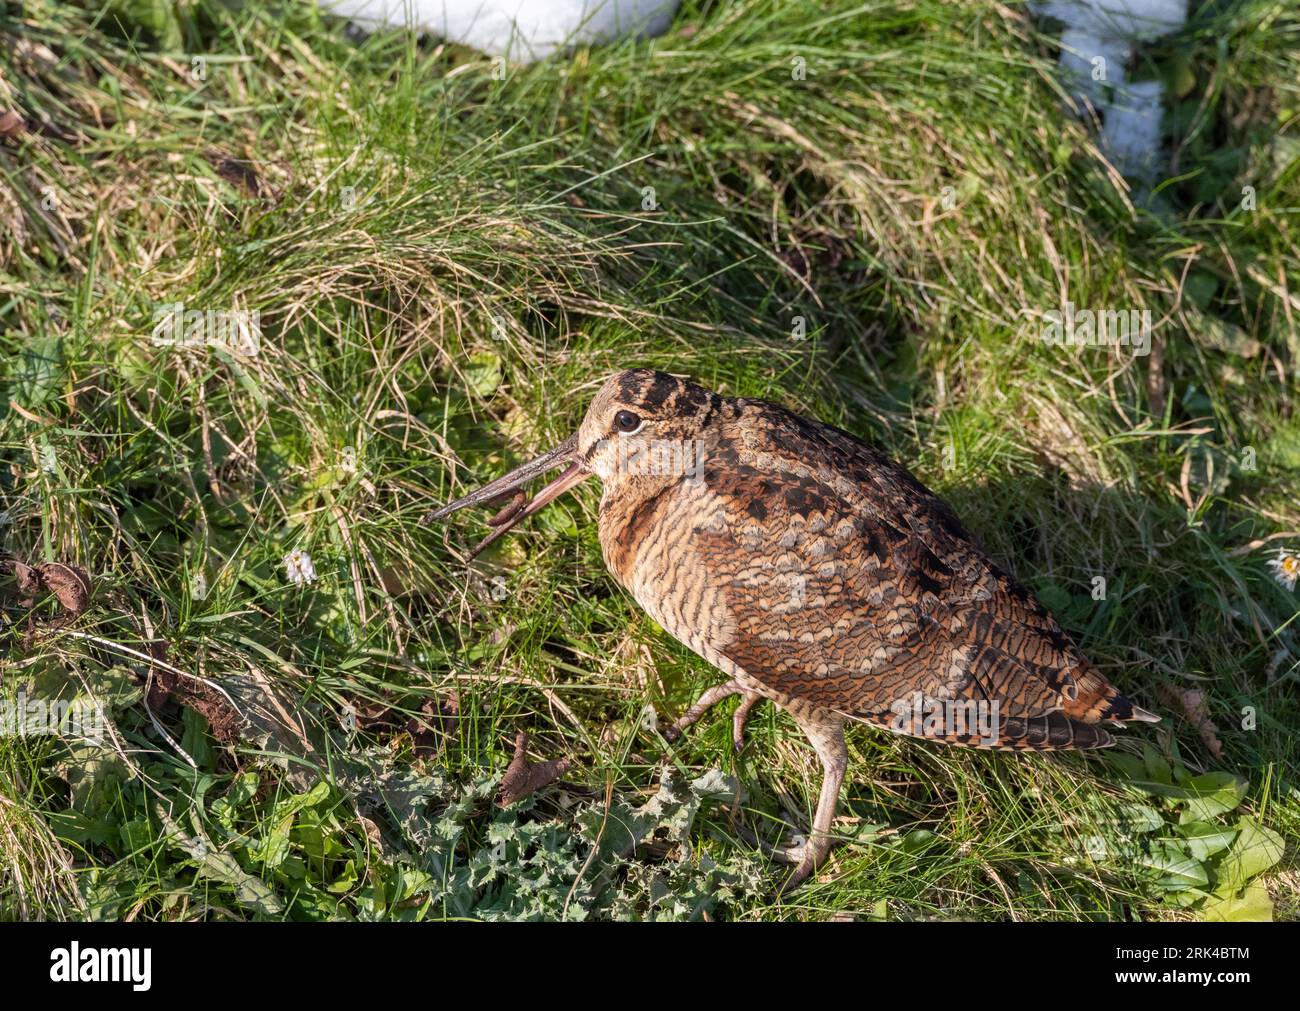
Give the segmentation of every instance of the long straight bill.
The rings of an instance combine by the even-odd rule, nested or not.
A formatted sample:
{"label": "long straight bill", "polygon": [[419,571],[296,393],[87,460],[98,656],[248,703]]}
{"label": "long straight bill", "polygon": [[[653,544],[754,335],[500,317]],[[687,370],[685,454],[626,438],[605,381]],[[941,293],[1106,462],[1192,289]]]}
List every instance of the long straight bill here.
{"label": "long straight bill", "polygon": [[541,489],[533,499],[521,505],[517,501],[509,506],[490,521],[495,527],[489,535],[473,549],[468,557],[473,558],[519,523],[589,476],[576,460],[577,438],[576,433],[558,446],[471,493],[450,503],[429,515],[430,520],[442,520],[462,509],[496,500],[516,491],[534,478],[567,464],[565,471]]}

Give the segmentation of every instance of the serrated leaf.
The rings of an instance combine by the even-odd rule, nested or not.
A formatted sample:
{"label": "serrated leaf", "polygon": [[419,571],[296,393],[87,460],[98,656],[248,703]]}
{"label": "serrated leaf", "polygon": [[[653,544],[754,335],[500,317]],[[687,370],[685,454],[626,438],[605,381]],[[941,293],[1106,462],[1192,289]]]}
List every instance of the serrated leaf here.
{"label": "serrated leaf", "polygon": [[605,816],[603,808],[589,811],[585,820],[590,834],[600,831],[600,850],[603,855],[625,857],[632,853],[644,839],[662,825],[666,830],[668,840],[684,841],[702,802],[730,799],[737,797],[738,786],[735,780],[715,769],[708,771],[684,787],[680,782],[671,767],[666,767],[662,775],[659,789],[653,797],[638,809],[617,801]]}

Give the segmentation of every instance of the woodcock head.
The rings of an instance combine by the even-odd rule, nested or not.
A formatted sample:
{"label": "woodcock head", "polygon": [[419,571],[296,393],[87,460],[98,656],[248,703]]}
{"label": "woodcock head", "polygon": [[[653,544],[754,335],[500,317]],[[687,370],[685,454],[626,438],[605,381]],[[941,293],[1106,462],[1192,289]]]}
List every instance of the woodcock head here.
{"label": "woodcock head", "polygon": [[[610,376],[593,400],[577,432],[555,448],[431,514],[431,519],[439,520],[467,507],[511,497],[504,508],[489,521],[494,531],[473,550],[476,555],[523,520],[594,474],[602,481],[604,498],[642,499],[666,483],[699,478],[723,399],[719,395],[673,376],[647,369],[632,369]],[[564,471],[529,500],[519,490],[531,480],[562,467]]]}

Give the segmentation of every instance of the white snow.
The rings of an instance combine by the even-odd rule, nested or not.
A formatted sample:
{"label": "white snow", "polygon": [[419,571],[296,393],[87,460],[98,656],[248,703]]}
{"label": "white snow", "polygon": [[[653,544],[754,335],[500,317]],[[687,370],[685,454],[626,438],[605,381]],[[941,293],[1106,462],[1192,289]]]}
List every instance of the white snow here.
{"label": "white snow", "polygon": [[1145,184],[1152,180],[1158,167],[1162,117],[1163,87],[1160,81],[1126,82],[1126,66],[1137,43],[1149,42],[1178,29],[1185,22],[1188,0],[1044,0],[1033,5],[1035,12],[1064,22],[1060,64],[1081,99],[1086,99],[1102,115],[1100,146],[1120,172]]}
{"label": "white snow", "polygon": [[1153,80],[1128,84],[1108,107],[1101,139],[1103,150],[1114,164],[1126,174],[1143,180],[1153,178],[1157,167],[1161,136],[1163,87],[1162,82]]}
{"label": "white snow", "polygon": [[[1107,85],[1114,74],[1122,74],[1127,56],[1127,47],[1122,41],[1100,35],[1090,26],[1079,27],[1071,26],[1064,29],[1061,36],[1062,51],[1059,58],[1060,65],[1082,96],[1086,96],[1099,111],[1106,103]],[[1097,59],[1104,61],[1098,65]],[[1099,71],[1105,76],[1098,76]]]}
{"label": "white snow", "polygon": [[353,20],[364,27],[381,26],[397,27],[410,26],[480,51],[522,63],[539,60],[570,46],[607,42],[635,35],[653,37],[666,31],[681,0],[317,0],[324,10]]}
{"label": "white snow", "polygon": [[1064,22],[1073,27],[1089,30],[1100,36],[1135,41],[1151,41],[1180,27],[1186,20],[1187,0],[1047,0],[1035,5],[1038,12]]}

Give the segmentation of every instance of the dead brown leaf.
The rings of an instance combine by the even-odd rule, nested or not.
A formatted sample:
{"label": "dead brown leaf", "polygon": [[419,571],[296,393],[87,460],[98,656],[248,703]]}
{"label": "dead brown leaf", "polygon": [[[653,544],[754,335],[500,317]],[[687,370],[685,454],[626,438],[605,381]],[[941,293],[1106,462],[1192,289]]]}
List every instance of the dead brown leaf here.
{"label": "dead brown leaf", "polygon": [[19,592],[23,595],[19,602],[22,607],[30,607],[34,604],[36,595],[44,592],[44,586],[39,571],[17,560],[13,560],[10,565],[17,579]]}
{"label": "dead brown leaf", "polygon": [[52,592],[66,613],[59,620],[60,625],[82,614],[88,606],[93,590],[90,578],[86,570],[78,566],[60,562],[42,562],[32,566],[15,559],[7,563],[7,567],[15,574],[20,595],[19,604],[24,607],[32,607],[38,596],[46,592]]}
{"label": "dead brown leaf", "polygon": [[263,197],[267,189],[261,177],[250,161],[239,159],[218,151],[207,152],[207,157],[220,177],[250,197]]}
{"label": "dead brown leaf", "polygon": [[0,114],[0,138],[19,137],[25,130],[25,122],[22,116],[12,110],[6,110]]}
{"label": "dead brown leaf", "polygon": [[[172,700],[199,713],[206,719],[214,738],[225,745],[238,741],[243,720],[220,692],[203,682],[183,677],[174,671],[162,666],[154,666],[147,697],[148,706],[156,713],[167,701]],[[161,664],[166,662],[170,644],[165,640],[156,640],[145,644],[145,650]]]}
{"label": "dead brown leaf", "polygon": [[93,590],[88,573],[81,567],[59,562],[40,563],[37,568],[44,583],[72,618],[85,611],[89,603]]}
{"label": "dead brown leaf", "polygon": [[527,762],[526,751],[528,739],[526,732],[521,731],[516,735],[514,755],[502,781],[497,803],[500,807],[505,808],[555,781],[567,771],[571,764],[570,759],[562,758],[535,764]]}

